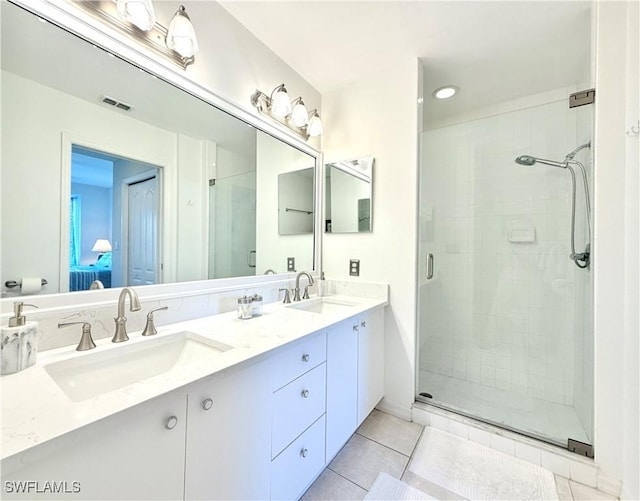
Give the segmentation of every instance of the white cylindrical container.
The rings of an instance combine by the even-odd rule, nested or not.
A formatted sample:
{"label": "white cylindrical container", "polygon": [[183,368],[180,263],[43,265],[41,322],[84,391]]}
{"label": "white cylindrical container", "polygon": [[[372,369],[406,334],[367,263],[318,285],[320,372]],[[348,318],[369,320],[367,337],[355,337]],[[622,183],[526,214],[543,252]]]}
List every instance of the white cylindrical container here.
{"label": "white cylindrical container", "polygon": [[251,297],[252,301],[252,304],[253,316],[261,316],[263,311],[263,297],[260,295],[256,293]]}
{"label": "white cylindrical container", "polygon": [[252,309],[252,297],[243,296],[237,299],[237,304],[238,302],[237,309],[237,319],[248,319],[252,318],[253,314]]}

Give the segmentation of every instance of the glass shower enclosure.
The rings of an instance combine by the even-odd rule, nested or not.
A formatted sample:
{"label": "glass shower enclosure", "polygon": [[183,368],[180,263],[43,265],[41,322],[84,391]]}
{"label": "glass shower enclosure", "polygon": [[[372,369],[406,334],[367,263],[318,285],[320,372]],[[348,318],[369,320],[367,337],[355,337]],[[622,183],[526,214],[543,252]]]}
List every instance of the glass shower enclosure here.
{"label": "glass shower enclosure", "polygon": [[[571,259],[572,180],[568,169],[541,164],[521,165],[514,161],[519,156],[530,155],[562,162],[570,151],[592,139],[593,105],[570,109],[568,92],[563,97],[544,100],[523,107],[430,129],[423,133],[419,196],[418,361],[417,400],[565,447],[569,438],[592,444],[593,414],[592,266],[580,269]],[[577,252],[582,252],[589,240],[587,213],[581,174],[577,168],[575,232]],[[574,157],[585,166],[587,184],[591,188],[592,150],[584,147]]]}

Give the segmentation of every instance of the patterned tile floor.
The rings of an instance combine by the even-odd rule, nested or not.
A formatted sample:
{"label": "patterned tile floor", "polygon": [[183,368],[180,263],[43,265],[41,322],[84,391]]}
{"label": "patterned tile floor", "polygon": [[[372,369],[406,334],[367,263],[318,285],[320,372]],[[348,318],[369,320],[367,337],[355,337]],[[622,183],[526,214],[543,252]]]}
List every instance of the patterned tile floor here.
{"label": "patterned tile floor", "polygon": [[[426,481],[408,470],[407,467],[423,430],[421,425],[405,421],[380,411],[374,410],[329,465],[301,498],[303,500],[359,500],[364,498],[379,473],[384,472],[440,500],[460,500],[464,498],[437,485]],[[586,486],[556,475],[556,485],[560,501],[605,501],[618,499]]]}

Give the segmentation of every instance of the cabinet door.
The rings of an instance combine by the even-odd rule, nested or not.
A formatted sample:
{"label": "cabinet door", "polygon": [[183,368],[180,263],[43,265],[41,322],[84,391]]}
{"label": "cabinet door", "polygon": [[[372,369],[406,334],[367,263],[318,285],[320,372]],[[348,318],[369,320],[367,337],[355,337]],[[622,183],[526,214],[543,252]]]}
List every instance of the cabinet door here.
{"label": "cabinet door", "polygon": [[358,370],[358,318],[353,318],[335,325],[328,330],[327,337],[327,396],[326,419],[326,455],[327,461],[331,460],[354,432],[357,427],[357,396],[358,386],[357,382]]}
{"label": "cabinet door", "polygon": [[[147,500],[182,499],[184,492],[184,447],[186,424],[186,394],[182,392],[173,392],[134,407],[6,459],[2,463],[3,499],[81,499],[86,500],[109,499],[132,499]],[[38,494],[33,491],[17,495],[6,491],[7,482],[36,481],[39,489],[49,489],[54,481],[63,492]]]}
{"label": "cabinet door", "polygon": [[186,457],[185,499],[268,499],[270,491],[271,434],[271,383],[267,361],[226,373],[212,376],[190,386],[188,396],[188,423]]}
{"label": "cabinet door", "polygon": [[360,425],[382,398],[384,390],[384,311],[381,307],[360,316],[359,321],[358,352],[358,425]]}
{"label": "cabinet door", "polygon": [[322,471],[325,465],[325,420],[323,415],[279,455],[272,463],[271,499],[275,501],[292,500],[300,499],[300,497]]}

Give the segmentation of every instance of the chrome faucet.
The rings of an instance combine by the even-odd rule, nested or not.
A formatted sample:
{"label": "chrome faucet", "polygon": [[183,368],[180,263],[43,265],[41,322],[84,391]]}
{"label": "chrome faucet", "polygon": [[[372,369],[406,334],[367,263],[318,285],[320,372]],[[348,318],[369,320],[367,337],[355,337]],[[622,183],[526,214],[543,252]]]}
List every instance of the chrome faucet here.
{"label": "chrome faucet", "polygon": [[126,331],[126,323],[127,319],[124,315],[125,301],[126,296],[129,295],[130,305],[130,311],[137,311],[141,309],[139,299],[136,292],[132,289],[128,287],[124,287],[119,295],[118,304],[118,316],[114,319],[116,324],[116,330],[111,342],[115,343],[127,341],[129,338]]}
{"label": "chrome faucet", "polygon": [[295,287],[293,301],[301,301],[300,292],[300,279],[303,274],[307,277],[309,284],[305,287],[305,291],[302,299],[309,299],[308,291],[308,287],[313,285],[315,283],[313,278],[307,271],[302,271],[297,274]]}

